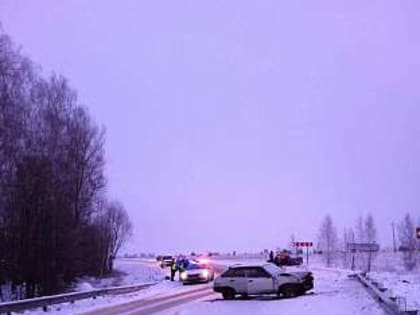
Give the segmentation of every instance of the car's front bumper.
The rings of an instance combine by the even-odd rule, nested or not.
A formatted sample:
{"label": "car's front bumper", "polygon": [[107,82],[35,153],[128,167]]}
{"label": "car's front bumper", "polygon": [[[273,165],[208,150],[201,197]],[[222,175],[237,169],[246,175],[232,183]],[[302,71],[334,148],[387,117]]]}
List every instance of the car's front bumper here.
{"label": "car's front bumper", "polygon": [[208,282],[210,279],[210,275],[206,277],[202,275],[188,275],[187,277],[183,279],[181,277],[181,281],[184,283],[199,283]]}
{"label": "car's front bumper", "polygon": [[305,278],[303,282],[303,284],[305,291],[308,291],[314,288],[314,282],[313,284],[314,279],[312,275],[310,275],[306,277]]}

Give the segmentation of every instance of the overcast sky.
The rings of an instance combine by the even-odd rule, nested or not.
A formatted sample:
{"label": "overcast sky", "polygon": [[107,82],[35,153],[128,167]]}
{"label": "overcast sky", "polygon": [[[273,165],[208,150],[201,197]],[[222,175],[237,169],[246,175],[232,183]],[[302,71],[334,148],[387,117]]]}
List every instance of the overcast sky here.
{"label": "overcast sky", "polygon": [[391,244],[391,221],[400,219],[407,210],[418,218],[420,213],[420,2],[414,1],[210,1],[0,0],[0,18],[4,29],[32,60],[41,66],[46,75],[54,71],[67,77],[96,120],[107,128],[106,154],[109,195],[125,203],[135,228],[132,246],[138,251],[178,252],[185,250],[248,250],[286,245],[293,232],[299,240],[315,240],[320,223],[327,213],[331,214],[340,234],[345,226],[354,226],[357,216],[372,213],[377,223],[379,240],[386,244]]}

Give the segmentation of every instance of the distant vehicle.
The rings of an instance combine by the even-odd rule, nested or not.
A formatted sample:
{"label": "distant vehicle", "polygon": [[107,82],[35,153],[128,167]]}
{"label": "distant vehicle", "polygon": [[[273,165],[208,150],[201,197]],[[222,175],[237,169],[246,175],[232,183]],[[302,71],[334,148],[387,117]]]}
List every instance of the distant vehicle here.
{"label": "distant vehicle", "polygon": [[311,272],[286,272],[282,269],[269,263],[263,264],[244,264],[231,266],[228,270],[214,280],[213,288],[215,292],[221,293],[224,299],[233,299],[238,294],[243,296],[254,295],[276,294],[287,298],[294,297],[305,293],[313,288],[313,277]]}
{"label": "distant vehicle", "polygon": [[303,262],[303,258],[301,256],[297,256],[293,257],[294,256],[289,256],[289,258],[286,265],[290,266],[295,265],[301,265]]}
{"label": "distant vehicle", "polygon": [[303,258],[299,256],[292,256],[291,252],[287,251],[284,250],[277,254],[277,255],[274,259],[273,263],[278,266],[288,266],[301,265],[303,262]]}
{"label": "distant vehicle", "polygon": [[185,269],[180,275],[180,278],[183,283],[183,284],[192,283],[207,283],[213,280],[214,278],[214,272],[211,267],[207,264],[205,264],[197,262],[190,262]]}
{"label": "distant vehicle", "polygon": [[169,256],[162,256],[160,260],[160,264],[161,268],[165,268],[166,267],[171,266],[172,262],[174,258],[175,257],[171,256],[167,255]]}

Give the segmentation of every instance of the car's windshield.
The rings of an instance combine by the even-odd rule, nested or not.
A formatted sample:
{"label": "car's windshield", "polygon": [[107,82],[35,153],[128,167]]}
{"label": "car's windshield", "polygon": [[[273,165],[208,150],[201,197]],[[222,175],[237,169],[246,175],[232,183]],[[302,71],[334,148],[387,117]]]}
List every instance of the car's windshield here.
{"label": "car's windshield", "polygon": [[205,265],[195,264],[190,264],[185,268],[188,270],[192,270],[205,269],[206,267]]}
{"label": "car's windshield", "polygon": [[280,268],[272,264],[266,264],[268,265],[264,265],[264,269],[265,269],[270,273],[274,275],[274,274],[278,274],[284,271]]}

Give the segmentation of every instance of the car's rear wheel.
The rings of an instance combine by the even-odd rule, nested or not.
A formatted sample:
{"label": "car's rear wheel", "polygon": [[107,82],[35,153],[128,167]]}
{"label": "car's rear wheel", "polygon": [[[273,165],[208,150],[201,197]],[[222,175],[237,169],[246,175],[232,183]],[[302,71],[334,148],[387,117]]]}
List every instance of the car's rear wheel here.
{"label": "car's rear wheel", "polygon": [[235,295],[235,291],[233,289],[229,288],[225,288],[222,292],[222,294],[223,298],[227,300],[231,300],[234,299]]}

